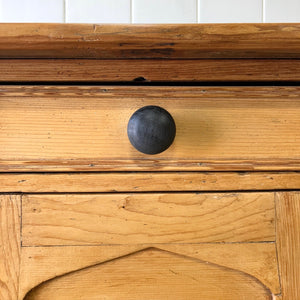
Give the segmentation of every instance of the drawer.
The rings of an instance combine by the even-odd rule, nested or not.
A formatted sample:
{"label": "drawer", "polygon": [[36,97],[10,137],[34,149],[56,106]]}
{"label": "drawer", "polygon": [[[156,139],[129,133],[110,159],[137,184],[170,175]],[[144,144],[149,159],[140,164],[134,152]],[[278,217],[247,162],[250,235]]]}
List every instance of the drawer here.
{"label": "drawer", "polygon": [[[114,299],[119,299],[120,295],[132,299],[214,299],[243,299],[245,294],[250,299],[271,299],[272,294],[280,294],[280,289],[275,240],[275,192],[244,192],[230,193],[157,193],[105,194],[28,194],[22,196],[22,221],[21,225],[23,253],[22,264],[22,290],[27,291],[34,287],[24,299]],[[31,274],[30,279],[25,280],[27,274]]]}
{"label": "drawer", "polygon": [[[108,86],[2,86],[0,92],[0,108],[1,112],[0,131],[0,171],[129,171],[184,170],[191,171],[200,170],[300,170],[300,87],[208,87]],[[127,134],[127,125],[132,114],[138,109],[148,105],[156,105],[164,108],[172,115],[176,125],[176,136],[172,145],[165,151],[156,155],[149,155],[138,152],[130,143]]]}

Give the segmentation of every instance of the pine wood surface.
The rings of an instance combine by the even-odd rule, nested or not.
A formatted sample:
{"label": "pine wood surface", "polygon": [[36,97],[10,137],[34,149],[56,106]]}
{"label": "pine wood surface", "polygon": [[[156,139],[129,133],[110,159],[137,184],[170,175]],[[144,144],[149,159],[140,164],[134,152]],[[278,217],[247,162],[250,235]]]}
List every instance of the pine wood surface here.
{"label": "pine wood surface", "polygon": [[20,221],[21,213],[20,196],[14,195],[0,195],[0,300],[17,300],[18,295],[20,262],[20,249],[21,245],[20,234]]}
{"label": "pine wood surface", "polygon": [[277,231],[277,239],[278,258],[280,270],[282,286],[282,300],[300,299],[300,221],[300,192],[289,193],[279,192],[276,193]]}
{"label": "pine wood surface", "polygon": [[[0,92],[1,125],[0,134],[0,170],[8,172],[19,171],[74,171],[145,170],[149,171],[178,170],[216,170],[220,171],[243,170],[300,170],[300,133],[299,129],[300,123],[300,91],[299,87],[158,87],[68,86],[2,86]],[[174,143],[167,151],[155,156],[141,154],[132,147],[127,136],[127,124],[130,117],[135,110],[146,105],[159,105],[168,110],[175,119],[177,132]]]}
{"label": "pine wood surface", "polygon": [[104,172],[102,173],[4,173],[0,174],[0,192],[46,193],[74,193],[83,192],[87,193],[92,192],[142,192],[207,191],[260,190],[291,190],[300,188],[300,172],[139,172],[132,173],[116,172],[112,173]]}
{"label": "pine wood surface", "polygon": [[[11,193],[0,195],[0,300],[40,299],[99,299],[100,290],[104,299],[249,299],[300,300],[300,197],[298,192],[300,184],[300,87],[287,85],[300,81],[300,24],[188,24],[184,25],[0,24],[0,179],[0,193]],[[177,127],[175,143],[164,153],[154,156],[139,154],[129,143],[126,133],[128,119],[135,110],[146,105],[158,105],[167,109],[174,117]],[[151,86],[151,82],[174,82],[169,86]],[[218,82],[228,86],[204,86],[204,82]]]}
{"label": "pine wood surface", "polygon": [[132,24],[128,25],[116,24],[112,25],[98,24],[8,24],[0,25],[0,58],[93,58],[110,59],[122,58],[126,59],[137,58],[158,58],[162,59],[179,58],[300,58],[300,25],[296,23],[281,24],[171,24],[157,25],[153,24],[143,25]]}
{"label": "pine wood surface", "polygon": [[155,82],[194,82],[255,82],[259,81],[264,82],[269,81],[276,82],[295,81],[300,80],[300,60],[296,59],[291,60],[283,59],[262,59],[258,60],[244,59],[237,60],[233,59],[219,59],[181,60],[177,59],[167,60],[143,59],[120,60],[62,59],[0,59],[0,82],[13,82],[17,83],[24,82],[120,82],[132,82],[136,81]]}
{"label": "pine wood surface", "polygon": [[141,251],[95,266],[85,269],[54,279],[43,284],[35,289],[27,295],[26,300],[35,299],[48,299],[52,298],[57,299],[97,299],[101,298],[118,299],[122,298],[133,299],[194,299],[198,298],[217,299],[222,296],[222,299],[243,299],[246,294],[248,299],[272,299],[272,292],[251,276],[226,268],[162,250],[150,248],[146,250]]}
{"label": "pine wood surface", "polygon": [[23,195],[22,236],[22,245],[27,246],[56,245],[120,244],[163,243],[233,242],[268,241],[275,241],[274,211],[274,193],[208,193],[188,193],[140,194],[104,194],[32,195]]}
{"label": "pine wood surface", "polygon": [[[95,277],[92,266],[99,266],[106,261],[114,261],[118,264],[119,258],[143,250],[148,251],[150,246],[144,245],[120,245],[116,246],[86,246],[82,247],[78,246],[62,247],[26,247],[22,249],[22,259],[20,295],[22,299],[28,291],[37,286],[50,279],[58,279],[63,275],[71,272],[75,274],[79,271],[87,269],[91,271],[91,277]],[[190,258],[206,262],[219,268],[230,269],[240,273],[242,279],[249,276],[262,284],[274,294],[278,294],[280,291],[279,279],[277,270],[275,245],[272,243],[251,243],[249,244],[229,244],[167,245],[157,245],[154,249],[169,251],[172,255],[176,254]],[[78,285],[79,289],[85,289],[86,281],[81,281]],[[148,269],[157,272],[157,267],[153,266]],[[133,264],[130,268],[137,268],[137,264]],[[114,279],[112,283],[118,284]],[[174,280],[170,280],[171,285]],[[33,291],[31,295],[36,295]],[[174,298],[174,293],[171,292]]]}

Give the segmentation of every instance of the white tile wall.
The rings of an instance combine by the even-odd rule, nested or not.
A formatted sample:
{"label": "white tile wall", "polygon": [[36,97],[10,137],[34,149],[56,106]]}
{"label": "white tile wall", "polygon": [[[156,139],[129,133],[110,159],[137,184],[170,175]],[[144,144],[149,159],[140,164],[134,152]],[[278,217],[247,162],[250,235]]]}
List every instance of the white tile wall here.
{"label": "white tile wall", "polygon": [[131,17],[131,4],[130,0],[66,0],[66,22],[77,23],[130,23]]}
{"label": "white tile wall", "polygon": [[193,23],[197,22],[202,23],[223,23],[230,22],[234,23],[245,22],[300,22],[300,0],[0,0],[0,22],[63,22],[86,23]]}
{"label": "white tile wall", "polygon": [[300,0],[265,0],[265,21],[268,22],[300,22]]}
{"label": "white tile wall", "polygon": [[138,0],[133,0],[132,2],[133,14],[132,12],[133,19],[133,23],[197,23],[197,0]]}
{"label": "white tile wall", "polygon": [[199,0],[199,21],[202,23],[236,23],[247,22],[245,23],[254,22],[263,22],[263,0]]}
{"label": "white tile wall", "polygon": [[0,22],[51,22],[56,23],[64,22],[64,0],[0,0]]}

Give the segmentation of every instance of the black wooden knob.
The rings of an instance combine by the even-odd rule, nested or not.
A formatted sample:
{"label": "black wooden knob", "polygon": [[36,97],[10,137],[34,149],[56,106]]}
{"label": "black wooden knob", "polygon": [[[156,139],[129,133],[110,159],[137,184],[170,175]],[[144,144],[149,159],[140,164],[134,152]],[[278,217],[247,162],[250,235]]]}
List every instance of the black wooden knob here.
{"label": "black wooden knob", "polygon": [[157,106],[146,106],[137,110],[131,117],[128,124],[127,131],[128,137],[132,145],[139,151],[146,154],[157,154],[162,152],[166,150],[172,143],[175,137],[176,132],[176,128],[175,123],[172,117],[169,112],[162,108]]}

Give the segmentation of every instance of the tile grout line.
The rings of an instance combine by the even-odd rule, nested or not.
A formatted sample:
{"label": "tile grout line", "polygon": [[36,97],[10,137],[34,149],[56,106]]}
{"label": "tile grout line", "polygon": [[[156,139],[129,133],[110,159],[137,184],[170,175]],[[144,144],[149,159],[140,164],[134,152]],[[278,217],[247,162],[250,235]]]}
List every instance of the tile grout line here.
{"label": "tile grout line", "polygon": [[133,21],[133,0],[130,0],[130,22],[132,25]]}
{"label": "tile grout line", "polygon": [[196,22],[199,23],[200,23],[200,16],[199,12],[200,4],[200,0],[197,0],[196,3]]}
{"label": "tile grout line", "polygon": [[262,0],[262,22],[265,23],[266,22],[265,13],[265,1],[267,0]]}
{"label": "tile grout line", "polygon": [[63,18],[64,16],[63,22],[66,23],[66,0],[63,0]]}

